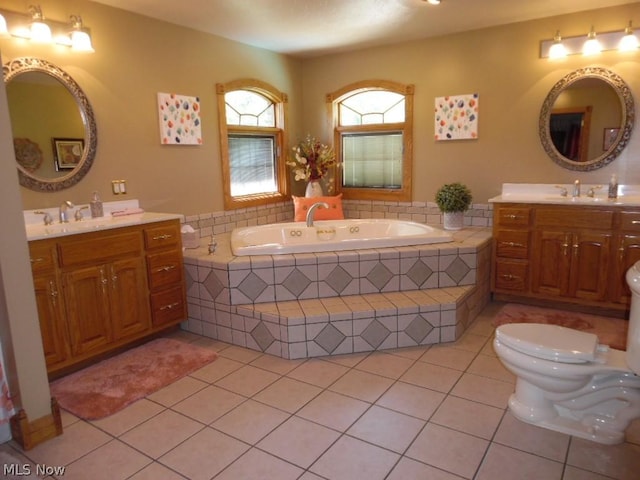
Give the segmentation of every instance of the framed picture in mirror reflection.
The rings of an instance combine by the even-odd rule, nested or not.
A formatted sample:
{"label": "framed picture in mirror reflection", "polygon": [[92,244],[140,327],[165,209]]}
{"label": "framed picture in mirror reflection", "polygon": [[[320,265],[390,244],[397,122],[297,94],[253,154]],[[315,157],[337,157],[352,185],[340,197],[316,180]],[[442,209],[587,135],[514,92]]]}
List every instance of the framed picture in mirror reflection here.
{"label": "framed picture in mirror reflection", "polygon": [[75,168],[81,160],[84,148],[84,140],[79,138],[52,138],[52,145],[54,160],[56,171],[67,170],[71,170]]}
{"label": "framed picture in mirror reflection", "polygon": [[618,134],[620,130],[619,128],[605,128],[603,135],[603,145],[602,147],[603,151],[608,151],[611,146],[613,145],[617,138]]}

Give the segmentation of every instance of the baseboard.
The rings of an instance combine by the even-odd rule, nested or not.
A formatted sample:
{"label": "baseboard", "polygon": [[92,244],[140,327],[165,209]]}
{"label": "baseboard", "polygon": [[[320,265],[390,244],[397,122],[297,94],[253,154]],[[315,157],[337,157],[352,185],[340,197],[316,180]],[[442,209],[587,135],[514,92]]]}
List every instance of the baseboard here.
{"label": "baseboard", "polygon": [[42,443],[63,433],[60,409],[56,399],[51,397],[51,414],[45,416],[30,422],[24,409],[20,409],[17,414],[11,417],[10,421],[12,437],[24,450],[29,450]]}

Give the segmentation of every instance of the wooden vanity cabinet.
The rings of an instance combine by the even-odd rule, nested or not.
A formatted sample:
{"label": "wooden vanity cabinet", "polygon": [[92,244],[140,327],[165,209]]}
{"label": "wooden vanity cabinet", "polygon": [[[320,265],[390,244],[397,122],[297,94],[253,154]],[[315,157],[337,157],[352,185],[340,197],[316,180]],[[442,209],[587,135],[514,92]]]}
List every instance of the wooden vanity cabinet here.
{"label": "wooden vanity cabinet", "polygon": [[[603,205],[602,207],[537,204],[501,204],[494,205],[494,256],[492,280],[492,291],[496,297],[504,300],[529,298],[538,303],[568,303],[623,311],[629,308],[630,294],[624,278],[627,270],[640,258],[640,213],[621,207]],[[507,225],[508,220],[518,212],[529,211],[527,223],[523,219],[520,226]]]}
{"label": "wooden vanity cabinet", "polygon": [[[152,334],[186,319],[186,303],[179,222],[171,220],[156,223],[67,236],[30,242],[34,279],[43,340],[49,373],[68,367]],[[155,303],[170,304],[171,315],[162,315],[162,322],[156,322]],[[148,233],[158,231],[172,239],[159,245],[147,241]],[[36,259],[42,251],[52,253],[51,267],[47,271]],[[158,267],[154,261],[158,253],[169,259]],[[49,281],[58,280],[56,297],[51,294]],[[163,272],[167,270],[170,274],[154,273],[153,264]],[[58,315],[54,323],[53,313]]]}

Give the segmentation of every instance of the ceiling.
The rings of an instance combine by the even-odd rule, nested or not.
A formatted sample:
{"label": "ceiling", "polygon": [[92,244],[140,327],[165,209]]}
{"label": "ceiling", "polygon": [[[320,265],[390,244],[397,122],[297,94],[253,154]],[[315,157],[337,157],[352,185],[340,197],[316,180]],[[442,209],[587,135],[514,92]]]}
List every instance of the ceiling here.
{"label": "ceiling", "polygon": [[100,3],[191,28],[269,50],[299,57],[308,57],[407,41],[499,25],[636,2],[638,0],[443,0],[437,7],[422,0],[163,0],[93,0]]}

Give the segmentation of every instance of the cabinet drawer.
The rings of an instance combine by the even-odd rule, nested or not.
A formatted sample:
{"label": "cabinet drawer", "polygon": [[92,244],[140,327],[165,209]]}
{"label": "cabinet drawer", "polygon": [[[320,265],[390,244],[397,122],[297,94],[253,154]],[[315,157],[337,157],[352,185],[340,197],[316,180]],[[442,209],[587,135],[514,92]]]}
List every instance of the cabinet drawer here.
{"label": "cabinet drawer", "polygon": [[147,257],[147,265],[149,282],[149,286],[152,291],[162,287],[181,283],[182,279],[182,257],[179,251],[174,251],[176,250],[149,255]]}
{"label": "cabinet drawer", "polygon": [[626,212],[622,211],[624,212],[619,212],[619,221],[621,230],[630,231],[640,231],[640,212]]}
{"label": "cabinet drawer", "polygon": [[496,212],[497,225],[509,227],[525,227],[529,225],[530,213],[530,208],[524,207],[499,207]]}
{"label": "cabinet drawer", "polygon": [[48,241],[37,241],[29,243],[29,250],[32,273],[38,273],[52,270],[56,262],[55,243]]}
{"label": "cabinet drawer", "polygon": [[151,295],[151,302],[153,325],[158,326],[167,325],[180,322],[187,319],[185,298],[183,294],[182,286],[181,285],[174,288],[157,293]]}
{"label": "cabinet drawer", "polygon": [[153,227],[148,227],[144,229],[145,245],[147,249],[154,249],[172,246],[180,245],[180,226],[177,220],[174,222],[166,223]]}
{"label": "cabinet drawer", "polygon": [[571,208],[538,208],[535,217],[535,222],[536,226],[545,226],[567,228],[585,228],[590,230],[597,229],[604,229],[609,230],[613,228],[613,222],[614,212],[610,210],[601,210],[578,208],[575,207]]}
{"label": "cabinet drawer", "polygon": [[506,290],[522,292],[526,291],[527,287],[528,264],[524,262],[498,260],[496,263],[495,280],[495,287],[499,290]]}
{"label": "cabinet drawer", "polygon": [[499,257],[503,257],[525,259],[528,257],[529,245],[529,231],[507,230],[501,230],[497,232],[496,241],[496,255]]}
{"label": "cabinet drawer", "polygon": [[124,256],[140,255],[142,252],[142,245],[141,236],[138,230],[109,235],[101,234],[96,235],[92,234],[80,235],[75,239],[68,238],[58,243],[58,251],[60,266],[63,267],[90,262],[98,262]]}

